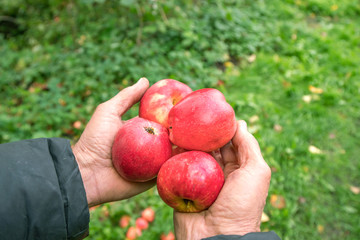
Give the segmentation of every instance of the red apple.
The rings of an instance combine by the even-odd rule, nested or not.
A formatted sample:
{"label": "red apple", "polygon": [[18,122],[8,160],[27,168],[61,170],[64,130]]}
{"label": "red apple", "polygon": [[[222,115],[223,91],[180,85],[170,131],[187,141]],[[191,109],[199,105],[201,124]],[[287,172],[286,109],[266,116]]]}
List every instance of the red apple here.
{"label": "red apple", "polygon": [[119,226],[122,228],[126,228],[129,224],[131,219],[131,217],[127,215],[123,215],[125,216],[122,216],[119,222]]}
{"label": "red apple", "polygon": [[141,117],[158,123],[168,128],[168,114],[171,108],[187,95],[192,92],[192,89],[185,84],[175,80],[171,79],[164,79],[159,81],[150,87],[145,93],[140,102],[139,115]]}
{"label": "red apple", "polygon": [[164,163],[159,172],[157,179],[157,186],[159,194],[165,203],[172,207],[179,212],[199,212],[206,209],[211,206],[216,199],[224,183],[224,175],[222,169],[216,161],[210,154],[199,151],[189,151],[174,156]]}
{"label": "red apple", "polygon": [[137,117],[126,122],[119,130],[115,138],[112,150],[112,159],[114,166],[118,172],[124,179],[135,182],[144,182],[155,178],[162,164],[171,157],[172,147],[168,135],[168,130],[160,124]]}
{"label": "red apple", "polygon": [[141,217],[139,218],[137,218],[136,221],[136,225],[139,229],[143,230],[147,229],[149,225],[146,219],[145,219]]}
{"label": "red apple", "polygon": [[146,219],[149,222],[153,222],[155,218],[155,213],[153,209],[149,207],[145,209],[144,209],[141,214],[142,218]]}
{"label": "red apple", "polygon": [[131,240],[133,240],[142,235],[141,229],[132,226],[132,227],[129,228],[126,234],[126,239]]}
{"label": "red apple", "polygon": [[190,150],[198,150],[206,152],[210,152],[223,146],[232,139],[235,133],[237,125],[234,111],[231,106],[227,103],[223,94],[219,91],[215,89],[200,89],[189,94],[170,110],[168,119],[170,135],[169,136],[172,143],[182,148]]}
{"label": "red apple", "polygon": [[160,240],[175,240],[175,235],[170,231],[167,235],[163,234],[161,234]]}

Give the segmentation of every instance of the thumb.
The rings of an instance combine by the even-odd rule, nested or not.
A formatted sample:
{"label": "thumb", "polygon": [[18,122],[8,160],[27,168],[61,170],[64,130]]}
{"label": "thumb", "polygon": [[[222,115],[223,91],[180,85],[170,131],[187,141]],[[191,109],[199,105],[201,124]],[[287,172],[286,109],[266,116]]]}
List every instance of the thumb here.
{"label": "thumb", "polygon": [[259,145],[257,141],[252,134],[248,132],[246,122],[242,120],[240,120],[239,122],[238,120],[238,125],[237,130],[234,137],[232,141],[234,147],[238,153],[238,160],[241,168],[242,168],[251,163],[261,162],[263,164],[264,160],[261,153]]}
{"label": "thumb", "polygon": [[123,115],[126,111],[139,101],[149,86],[149,80],[144,77],[142,77],[137,83],[120,91],[118,94],[109,100],[110,103],[115,105],[116,111],[119,116]]}

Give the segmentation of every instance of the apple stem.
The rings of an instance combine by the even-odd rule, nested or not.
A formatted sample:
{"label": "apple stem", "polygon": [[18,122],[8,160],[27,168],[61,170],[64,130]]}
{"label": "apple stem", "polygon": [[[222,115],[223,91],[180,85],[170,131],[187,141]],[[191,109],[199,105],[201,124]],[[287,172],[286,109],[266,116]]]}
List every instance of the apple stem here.
{"label": "apple stem", "polygon": [[155,135],[155,131],[154,128],[150,127],[144,127],[145,131],[146,131],[151,134],[154,135]]}
{"label": "apple stem", "polygon": [[187,207],[191,205],[192,205],[193,201],[188,199],[183,199],[184,202]]}

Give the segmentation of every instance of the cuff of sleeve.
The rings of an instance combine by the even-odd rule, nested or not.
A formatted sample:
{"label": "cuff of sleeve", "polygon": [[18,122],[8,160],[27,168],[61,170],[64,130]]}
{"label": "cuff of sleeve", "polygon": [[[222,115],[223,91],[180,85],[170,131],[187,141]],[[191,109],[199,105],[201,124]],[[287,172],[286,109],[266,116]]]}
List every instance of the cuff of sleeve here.
{"label": "cuff of sleeve", "polygon": [[67,234],[67,239],[75,239],[73,240],[81,239],[88,236],[89,228],[89,210],[87,202],[86,194],[79,169],[68,140],[59,138],[52,138],[48,139],[50,154],[51,152],[58,179],[64,206],[64,211],[66,220]]}
{"label": "cuff of sleeve", "polygon": [[245,235],[242,236],[238,235],[219,235],[208,238],[202,239],[203,240],[281,240],[280,238],[275,232],[271,231],[269,232],[263,232],[249,233]]}

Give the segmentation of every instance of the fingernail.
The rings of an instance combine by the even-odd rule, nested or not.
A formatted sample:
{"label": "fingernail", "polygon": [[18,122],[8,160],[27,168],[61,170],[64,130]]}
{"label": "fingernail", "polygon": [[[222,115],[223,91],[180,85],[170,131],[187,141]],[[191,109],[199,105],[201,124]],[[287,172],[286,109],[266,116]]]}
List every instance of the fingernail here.
{"label": "fingernail", "polygon": [[239,122],[241,130],[247,131],[247,124],[244,120],[240,120]]}
{"label": "fingernail", "polygon": [[143,81],[148,81],[148,79],[144,77],[143,77],[139,79],[137,83],[139,83]]}

